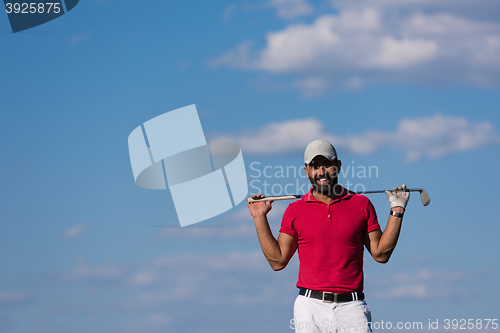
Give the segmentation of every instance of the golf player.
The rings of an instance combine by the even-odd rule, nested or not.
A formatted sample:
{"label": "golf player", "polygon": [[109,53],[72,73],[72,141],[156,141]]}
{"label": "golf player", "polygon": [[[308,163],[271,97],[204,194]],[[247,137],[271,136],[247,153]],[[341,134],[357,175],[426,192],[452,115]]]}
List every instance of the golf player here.
{"label": "golf player", "polygon": [[[260,245],[265,256],[272,268],[277,271],[285,268],[297,249],[300,263],[297,286],[300,290],[294,305],[294,318],[290,326],[298,333],[371,332],[371,312],[364,300],[363,287],[363,252],[365,247],[377,262],[387,263],[397,243],[401,228],[403,215],[410,196],[405,185],[386,192],[391,207],[386,229],[381,231],[373,205],[367,197],[351,192],[338,184],[338,175],[341,168],[341,162],[334,147],[326,140],[315,140],[308,145],[304,153],[305,172],[312,184],[312,189],[299,200],[289,204],[283,216],[278,240],[272,235],[266,215],[272,209],[272,200],[247,204],[253,217]],[[261,198],[265,195],[257,194],[253,198]]]}

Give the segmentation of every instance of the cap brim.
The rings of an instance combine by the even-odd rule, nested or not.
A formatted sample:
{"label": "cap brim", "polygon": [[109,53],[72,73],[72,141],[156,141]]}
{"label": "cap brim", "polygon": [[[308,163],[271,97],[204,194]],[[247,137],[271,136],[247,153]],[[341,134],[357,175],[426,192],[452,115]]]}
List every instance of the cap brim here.
{"label": "cap brim", "polygon": [[322,154],[317,154],[311,157],[307,160],[305,160],[306,165],[307,164],[310,164],[313,159],[318,156],[322,156],[326,158],[331,161],[334,161],[336,158],[336,156],[330,157],[332,156],[326,156]]}

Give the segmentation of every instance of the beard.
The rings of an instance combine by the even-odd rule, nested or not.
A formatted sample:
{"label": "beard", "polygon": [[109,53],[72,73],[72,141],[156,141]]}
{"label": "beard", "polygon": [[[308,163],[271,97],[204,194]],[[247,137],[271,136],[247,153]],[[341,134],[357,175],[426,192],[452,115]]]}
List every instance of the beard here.
{"label": "beard", "polygon": [[[319,175],[313,178],[309,177],[308,177],[312,185],[314,191],[321,194],[329,196],[330,195],[335,192],[335,190],[338,184],[338,176],[334,176],[334,173],[329,173],[325,172],[325,174],[320,176]],[[322,183],[322,178],[326,182]]]}

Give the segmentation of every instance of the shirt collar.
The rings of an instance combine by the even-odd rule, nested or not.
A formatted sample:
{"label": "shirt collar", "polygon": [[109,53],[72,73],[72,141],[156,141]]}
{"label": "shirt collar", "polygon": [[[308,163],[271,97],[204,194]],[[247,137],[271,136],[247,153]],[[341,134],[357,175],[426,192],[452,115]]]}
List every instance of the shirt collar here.
{"label": "shirt collar", "polygon": [[[332,201],[330,204],[332,204],[341,200],[345,199],[349,199],[353,194],[352,192],[346,189],[342,186],[342,190],[338,198]],[[323,203],[315,198],[312,193],[313,189],[312,186],[308,193],[303,196],[305,197],[303,197],[306,202],[318,202]]]}

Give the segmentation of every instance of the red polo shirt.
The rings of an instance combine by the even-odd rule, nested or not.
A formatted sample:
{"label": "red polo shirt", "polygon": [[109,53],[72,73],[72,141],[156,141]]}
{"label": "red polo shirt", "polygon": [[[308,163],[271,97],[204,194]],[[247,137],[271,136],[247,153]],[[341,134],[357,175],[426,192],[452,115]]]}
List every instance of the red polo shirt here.
{"label": "red polo shirt", "polygon": [[289,204],[283,216],[280,231],[298,238],[298,252],[300,264],[297,287],[340,293],[356,291],[363,292],[363,254],[364,248],[363,235],[380,228],[374,207],[367,197],[353,193],[344,188],[342,194],[328,205],[316,199],[312,194],[312,188],[302,199]]}

